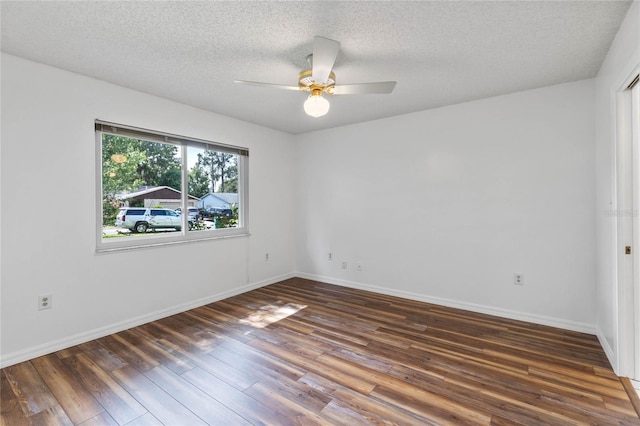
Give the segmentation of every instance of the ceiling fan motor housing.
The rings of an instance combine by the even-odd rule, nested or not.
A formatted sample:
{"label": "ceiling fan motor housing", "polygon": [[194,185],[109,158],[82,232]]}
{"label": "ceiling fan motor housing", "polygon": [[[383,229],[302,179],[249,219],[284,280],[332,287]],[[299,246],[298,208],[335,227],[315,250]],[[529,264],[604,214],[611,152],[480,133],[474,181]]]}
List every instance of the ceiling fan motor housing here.
{"label": "ceiling fan motor housing", "polygon": [[329,76],[326,82],[317,82],[313,79],[312,74],[312,70],[311,69],[300,72],[298,76],[298,83],[300,90],[307,91],[314,91],[318,89],[329,94],[332,94],[333,88],[335,85],[335,80],[336,78],[334,73],[330,72]]}

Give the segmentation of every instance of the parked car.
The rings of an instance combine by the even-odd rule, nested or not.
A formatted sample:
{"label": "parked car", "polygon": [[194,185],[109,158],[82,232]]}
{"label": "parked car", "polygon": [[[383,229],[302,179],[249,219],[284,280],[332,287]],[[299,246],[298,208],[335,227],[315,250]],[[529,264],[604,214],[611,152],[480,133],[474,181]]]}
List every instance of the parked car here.
{"label": "parked car", "polygon": [[218,216],[224,216],[231,217],[233,213],[231,209],[221,208],[209,208],[206,210],[207,216],[211,217]]}
{"label": "parked car", "polygon": [[143,233],[150,229],[160,229],[173,228],[180,231],[182,227],[182,221],[181,216],[173,210],[162,208],[123,207],[119,211],[116,217],[115,226],[128,229],[134,232]]}
{"label": "parked car", "polygon": [[[191,221],[198,221],[201,216],[201,214],[200,209],[199,209],[195,207],[189,207],[187,208],[188,214],[188,220]],[[178,208],[174,210],[180,215],[181,215],[182,208]]]}

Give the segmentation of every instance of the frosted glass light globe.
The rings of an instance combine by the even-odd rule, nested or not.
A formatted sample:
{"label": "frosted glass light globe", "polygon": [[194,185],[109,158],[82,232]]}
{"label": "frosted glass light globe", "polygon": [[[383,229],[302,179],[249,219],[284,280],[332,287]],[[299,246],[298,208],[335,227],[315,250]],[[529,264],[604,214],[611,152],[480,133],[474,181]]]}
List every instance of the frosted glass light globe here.
{"label": "frosted glass light globe", "polygon": [[313,95],[312,93],[304,103],[304,107],[305,113],[313,117],[319,117],[323,116],[327,114],[330,108],[330,103],[320,95]]}

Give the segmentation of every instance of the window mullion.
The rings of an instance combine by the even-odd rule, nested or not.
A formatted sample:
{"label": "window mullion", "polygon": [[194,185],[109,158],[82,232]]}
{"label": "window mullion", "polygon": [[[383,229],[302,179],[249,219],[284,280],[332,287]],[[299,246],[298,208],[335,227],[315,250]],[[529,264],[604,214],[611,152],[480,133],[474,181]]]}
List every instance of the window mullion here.
{"label": "window mullion", "polygon": [[181,183],[182,187],[181,194],[181,206],[182,232],[185,236],[188,231],[188,202],[189,198],[188,175],[187,145],[182,143],[180,148],[181,152]]}

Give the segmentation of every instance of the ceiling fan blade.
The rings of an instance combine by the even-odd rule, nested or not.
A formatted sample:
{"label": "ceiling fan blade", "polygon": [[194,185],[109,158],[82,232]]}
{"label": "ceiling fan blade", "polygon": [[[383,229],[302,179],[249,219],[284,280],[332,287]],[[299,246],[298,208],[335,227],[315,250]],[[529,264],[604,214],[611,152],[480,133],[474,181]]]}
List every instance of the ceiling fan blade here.
{"label": "ceiling fan blade", "polygon": [[299,86],[293,86],[274,84],[258,82],[247,81],[239,80],[234,80],[234,83],[243,85],[247,85],[260,87],[269,88],[289,90],[293,90],[298,91],[300,90]]}
{"label": "ceiling fan blade", "polygon": [[394,81],[378,82],[354,84],[336,85],[333,89],[333,94],[339,95],[348,94],[387,94],[392,92],[396,84],[395,80]]}
{"label": "ceiling fan blade", "polygon": [[327,81],[332,70],[341,44],[337,41],[318,36],[317,36],[314,39],[313,49],[312,70],[312,76],[316,83],[323,84]]}

